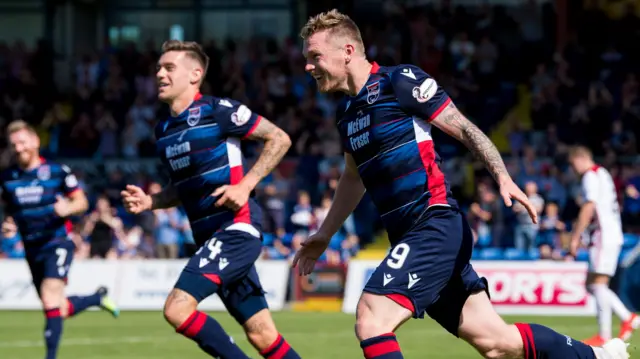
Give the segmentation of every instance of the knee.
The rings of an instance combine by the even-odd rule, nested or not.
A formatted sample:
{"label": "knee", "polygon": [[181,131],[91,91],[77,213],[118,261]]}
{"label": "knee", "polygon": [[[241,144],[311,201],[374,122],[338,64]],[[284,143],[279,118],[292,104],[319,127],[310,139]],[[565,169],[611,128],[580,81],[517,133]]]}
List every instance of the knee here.
{"label": "knee", "polygon": [[193,297],[184,292],[174,289],[165,302],[163,313],[165,320],[175,328],[179,327],[193,314],[197,307],[197,303]]}
{"label": "knee", "polygon": [[274,325],[268,325],[264,322],[263,325],[256,325],[252,326],[246,330],[246,335],[249,342],[259,351],[263,351],[269,348],[278,338],[279,334],[277,330]]}
{"label": "knee", "polygon": [[521,337],[517,328],[513,325],[506,325],[504,329],[501,333],[496,333],[492,335],[488,335],[472,339],[470,343],[485,359],[506,359],[519,358],[523,357],[523,345]]}
{"label": "knee", "polygon": [[40,298],[42,302],[43,306],[45,310],[57,308],[61,310],[67,308],[62,308],[63,300],[63,286],[57,283],[53,282],[46,281],[41,285],[40,292]]}
{"label": "knee", "polygon": [[357,318],[355,326],[355,334],[359,341],[361,341],[381,335],[390,332],[390,330],[385,330],[383,325],[375,320],[376,319],[371,317],[367,316]]}
{"label": "knee", "polygon": [[366,304],[362,303],[358,307],[355,328],[355,334],[359,341],[362,341],[368,339],[387,333],[392,332],[395,328],[390,328],[384,324],[384,323],[378,316],[377,318]]}
{"label": "knee", "polygon": [[268,311],[264,309],[263,311],[255,315],[251,318],[243,325],[248,341],[259,351],[263,351],[269,348],[278,339],[279,333]]}

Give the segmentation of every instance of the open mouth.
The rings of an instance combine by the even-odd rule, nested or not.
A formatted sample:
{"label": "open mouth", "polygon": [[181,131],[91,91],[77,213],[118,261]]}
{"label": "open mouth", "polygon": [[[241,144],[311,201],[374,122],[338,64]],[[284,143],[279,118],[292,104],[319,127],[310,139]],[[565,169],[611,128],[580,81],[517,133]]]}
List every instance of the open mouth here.
{"label": "open mouth", "polygon": [[159,89],[162,89],[170,85],[166,83],[159,83],[158,86]]}

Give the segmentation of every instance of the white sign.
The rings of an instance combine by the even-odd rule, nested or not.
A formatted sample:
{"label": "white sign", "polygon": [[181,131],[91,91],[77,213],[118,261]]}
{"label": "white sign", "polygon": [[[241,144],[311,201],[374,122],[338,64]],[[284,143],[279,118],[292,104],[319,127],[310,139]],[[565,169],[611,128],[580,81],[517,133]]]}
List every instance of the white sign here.
{"label": "white sign", "polygon": [[[141,260],[121,261],[85,260],[73,262],[69,275],[69,284],[65,293],[72,295],[84,295],[93,293],[100,286],[105,286],[110,290],[110,295],[122,310],[162,310],[165,300],[186,263],[186,260]],[[21,310],[42,310],[25,260],[0,260],[0,309]],[[257,261],[256,266],[263,289],[267,292],[265,296],[271,310],[281,310],[284,306],[288,281],[290,272],[289,265],[286,261]],[[224,305],[216,295],[204,300],[198,308],[204,310],[225,310]]]}
{"label": "white sign", "polygon": [[[596,315],[595,303],[586,290],[585,283],[587,268],[587,264],[582,262],[570,262],[524,261],[520,262],[502,261],[479,261],[472,264],[479,275],[487,278],[492,301],[499,314],[538,315]],[[363,288],[369,278],[380,262],[376,261],[362,261],[354,260],[349,263],[343,308],[345,313],[354,313]]]}

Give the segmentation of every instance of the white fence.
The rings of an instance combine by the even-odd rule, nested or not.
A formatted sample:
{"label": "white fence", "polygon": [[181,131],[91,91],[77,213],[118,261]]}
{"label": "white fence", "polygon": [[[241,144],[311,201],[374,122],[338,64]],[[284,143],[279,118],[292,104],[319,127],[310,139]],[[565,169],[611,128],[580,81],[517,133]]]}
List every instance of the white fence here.
{"label": "white fence", "polygon": [[[117,261],[85,260],[74,262],[71,267],[67,293],[80,295],[93,293],[99,286],[103,285],[109,288],[111,296],[123,310],[161,310],[165,300],[187,261],[183,260],[151,260]],[[0,260],[0,309],[19,310],[40,310],[41,306],[35,290],[31,282],[31,276],[25,260]],[[272,310],[280,310],[284,307],[289,274],[289,263],[282,261],[260,261],[255,264],[262,284],[267,294],[267,300]],[[225,310],[219,297],[215,296],[202,301],[200,308],[206,310]]]}
{"label": "white fence", "polygon": [[[586,263],[533,261],[519,262],[495,261],[480,261],[472,263],[477,272],[488,279],[493,303],[500,314],[541,315],[595,315],[595,305],[585,288]],[[67,293],[80,295],[92,293],[98,286],[103,285],[110,289],[110,294],[123,310],[160,310],[168,293],[173,286],[186,262],[182,260],[163,260],[117,261],[85,260],[74,262],[71,268]],[[32,284],[29,270],[24,260],[0,260],[0,310],[40,310],[40,304]],[[272,310],[282,310],[285,304],[290,272],[289,263],[285,261],[258,261],[256,265],[263,286],[267,293],[267,300]],[[380,261],[353,260],[349,265],[343,303],[343,313],[354,313],[357,302],[365,283]],[[218,296],[204,300],[200,308],[206,310],[225,310]]]}

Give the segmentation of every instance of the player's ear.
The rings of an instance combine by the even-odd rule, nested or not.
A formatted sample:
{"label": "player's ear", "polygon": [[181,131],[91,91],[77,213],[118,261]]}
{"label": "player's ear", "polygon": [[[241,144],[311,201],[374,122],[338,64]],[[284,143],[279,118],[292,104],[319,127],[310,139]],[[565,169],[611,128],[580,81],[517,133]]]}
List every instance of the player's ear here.
{"label": "player's ear", "polygon": [[355,52],[355,47],[351,44],[347,43],[344,47],[345,58],[345,62],[348,64],[351,60]]}
{"label": "player's ear", "polygon": [[203,70],[199,67],[196,67],[191,71],[190,76],[190,82],[193,83],[199,83],[202,78],[203,74]]}

